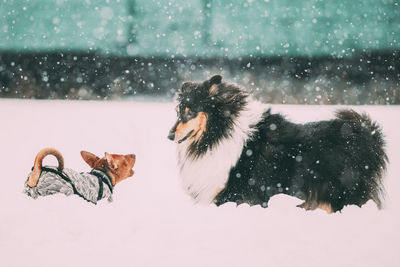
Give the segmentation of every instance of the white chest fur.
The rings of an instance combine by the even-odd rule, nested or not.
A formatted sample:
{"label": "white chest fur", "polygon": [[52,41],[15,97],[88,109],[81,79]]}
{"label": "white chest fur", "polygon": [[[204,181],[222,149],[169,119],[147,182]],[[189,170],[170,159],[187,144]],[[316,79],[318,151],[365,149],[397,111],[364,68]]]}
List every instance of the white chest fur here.
{"label": "white chest fur", "polygon": [[252,136],[253,126],[261,120],[263,114],[266,110],[267,106],[257,101],[250,101],[235,121],[230,138],[225,138],[211,150],[208,150],[204,155],[199,158],[193,159],[187,157],[187,153],[188,143],[184,142],[178,145],[178,156],[181,180],[184,190],[193,198],[196,203],[211,204],[216,196],[225,186],[228,180],[231,168],[235,166],[241,154],[246,141]]}

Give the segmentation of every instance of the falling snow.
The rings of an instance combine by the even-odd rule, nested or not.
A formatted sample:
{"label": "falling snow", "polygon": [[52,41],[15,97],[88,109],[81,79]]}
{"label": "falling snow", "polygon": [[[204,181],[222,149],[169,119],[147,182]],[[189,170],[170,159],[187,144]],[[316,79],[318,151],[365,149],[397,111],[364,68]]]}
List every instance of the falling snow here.
{"label": "falling snow", "polygon": [[[168,2],[119,0],[115,1],[25,1],[3,0],[0,14],[0,97],[82,99],[76,92],[82,89],[91,92],[83,99],[122,99],[149,96],[171,99],[183,80],[204,79],[215,73],[221,73],[225,77],[245,87],[263,101],[270,103],[296,104],[400,104],[399,81],[400,57],[398,53],[400,31],[395,21],[400,15],[397,1],[381,1],[365,0],[328,2],[316,0],[292,3],[269,1],[256,1],[234,2],[202,0],[196,1],[173,0]],[[39,77],[41,72],[48,72],[52,75]]]}
{"label": "falling snow", "polygon": [[[399,218],[398,163],[399,132],[397,128],[400,99],[400,9],[398,0],[341,0],[279,1],[149,0],[58,0],[54,1],[0,0],[0,113],[2,117],[2,161],[5,165],[0,197],[2,218],[0,225],[0,245],[5,266],[25,266],[40,262],[41,266],[70,265],[122,266],[128,263],[137,266],[265,266],[267,262],[272,266],[399,266],[400,260],[397,252],[400,236],[397,230]],[[321,211],[307,212],[295,207],[302,202],[295,198],[279,195],[258,206],[194,206],[179,188],[173,145],[164,137],[175,119],[173,98],[184,81],[207,79],[214,74],[221,74],[223,79],[240,85],[256,98],[272,106],[298,123],[331,118],[335,105],[352,105],[355,110],[368,111],[383,127],[383,131],[388,138],[389,166],[387,177],[388,209],[379,212],[370,202],[364,208],[346,207],[342,213],[329,216]],[[76,199],[61,199],[57,197],[34,201],[25,199],[19,192],[37,150],[47,146],[55,146],[63,152],[67,164],[82,170],[86,167],[79,157],[79,150],[88,149],[99,154],[105,151],[135,153],[138,158],[135,176],[117,188],[114,203],[109,206],[87,207]],[[279,183],[270,187],[259,183],[257,179],[244,179],[245,173],[237,173],[233,176],[246,186],[263,194],[284,193],[294,190]],[[289,155],[296,166],[302,166],[305,160],[300,147]],[[267,129],[272,134],[283,134],[273,122]],[[250,148],[243,151],[251,160],[257,153]],[[343,126],[340,134],[351,137],[351,132]],[[219,115],[229,119],[236,115],[226,111]],[[307,169],[318,182],[317,171]],[[48,101],[52,99],[101,101]]]}

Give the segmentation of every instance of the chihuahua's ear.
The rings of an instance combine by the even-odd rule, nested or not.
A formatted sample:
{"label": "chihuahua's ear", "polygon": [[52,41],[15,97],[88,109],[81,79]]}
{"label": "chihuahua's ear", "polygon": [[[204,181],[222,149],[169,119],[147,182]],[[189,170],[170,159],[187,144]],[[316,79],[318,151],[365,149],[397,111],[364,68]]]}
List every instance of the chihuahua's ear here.
{"label": "chihuahua's ear", "polygon": [[83,159],[91,168],[94,168],[95,164],[96,161],[100,158],[95,155],[89,152],[85,151],[82,151],[80,152]]}
{"label": "chihuahua's ear", "polygon": [[112,168],[110,169],[115,169],[117,168],[117,164],[115,160],[112,156],[112,155],[106,152],[105,153],[105,157],[107,161],[108,167]]}

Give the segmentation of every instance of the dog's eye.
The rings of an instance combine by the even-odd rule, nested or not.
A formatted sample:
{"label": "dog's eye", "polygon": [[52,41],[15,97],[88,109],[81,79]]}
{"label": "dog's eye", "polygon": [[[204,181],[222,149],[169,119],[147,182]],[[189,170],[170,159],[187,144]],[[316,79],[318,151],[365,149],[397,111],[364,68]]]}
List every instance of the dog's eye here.
{"label": "dog's eye", "polygon": [[195,112],[193,112],[191,108],[187,107],[185,107],[184,110],[184,114],[190,116],[195,114]]}
{"label": "dog's eye", "polygon": [[184,122],[188,121],[192,119],[196,116],[197,113],[186,107],[184,110],[183,108],[184,112],[181,112],[180,117]]}
{"label": "dog's eye", "polygon": [[187,115],[190,117],[195,117],[195,115],[196,113],[189,109],[187,112]]}

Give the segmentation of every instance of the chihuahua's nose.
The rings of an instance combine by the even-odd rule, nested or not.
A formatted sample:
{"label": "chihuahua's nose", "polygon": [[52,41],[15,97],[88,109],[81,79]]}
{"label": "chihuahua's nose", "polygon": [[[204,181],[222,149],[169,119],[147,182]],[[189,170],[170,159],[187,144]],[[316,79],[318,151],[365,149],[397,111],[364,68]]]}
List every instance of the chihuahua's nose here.
{"label": "chihuahua's nose", "polygon": [[173,141],[175,138],[175,133],[170,132],[168,136],[168,140],[169,139]]}

